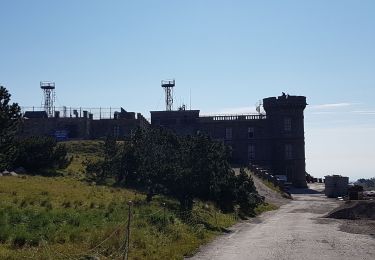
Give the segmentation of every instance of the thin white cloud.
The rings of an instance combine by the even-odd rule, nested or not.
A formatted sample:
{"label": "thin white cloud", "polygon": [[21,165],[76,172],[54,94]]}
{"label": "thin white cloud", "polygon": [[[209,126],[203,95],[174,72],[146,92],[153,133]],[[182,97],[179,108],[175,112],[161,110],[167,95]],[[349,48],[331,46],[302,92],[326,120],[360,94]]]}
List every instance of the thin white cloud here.
{"label": "thin white cloud", "polygon": [[328,115],[337,114],[337,112],[331,111],[321,111],[317,112],[313,112],[310,114],[315,115]]}
{"label": "thin white cloud", "polygon": [[349,107],[353,105],[357,104],[359,103],[354,103],[344,102],[342,103],[330,103],[326,104],[312,105],[309,107],[312,109],[320,110],[321,109],[332,109],[345,107]]}

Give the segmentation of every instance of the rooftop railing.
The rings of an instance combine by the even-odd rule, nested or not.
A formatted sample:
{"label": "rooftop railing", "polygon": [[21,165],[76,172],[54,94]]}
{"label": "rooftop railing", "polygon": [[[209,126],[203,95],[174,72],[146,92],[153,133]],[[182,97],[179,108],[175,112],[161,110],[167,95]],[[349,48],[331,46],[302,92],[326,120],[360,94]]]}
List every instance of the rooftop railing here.
{"label": "rooftop railing", "polygon": [[261,120],[266,119],[266,115],[262,114],[247,114],[245,115],[216,115],[210,116],[206,115],[204,116],[200,116],[199,118],[201,122],[218,121],[233,121],[238,120],[238,121],[257,120]]}
{"label": "rooftop railing", "polygon": [[[93,115],[93,119],[113,119],[114,117],[114,113],[116,112],[120,112],[122,108],[118,107],[73,107],[64,106],[60,107],[54,107],[53,111],[58,112],[60,118],[70,118],[70,117],[74,118],[78,117],[79,118],[84,117],[84,111],[87,111],[88,114],[92,114]],[[30,106],[24,106],[20,108],[23,115],[26,111],[45,111],[44,107]]]}

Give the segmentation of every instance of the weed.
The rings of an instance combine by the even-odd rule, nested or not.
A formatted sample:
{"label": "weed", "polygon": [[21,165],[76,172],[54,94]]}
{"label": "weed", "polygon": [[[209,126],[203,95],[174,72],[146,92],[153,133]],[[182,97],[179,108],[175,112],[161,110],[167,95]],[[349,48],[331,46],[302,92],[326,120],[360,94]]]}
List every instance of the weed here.
{"label": "weed", "polygon": [[52,210],[53,207],[51,202],[48,200],[43,200],[40,205],[42,207],[44,207],[48,210]]}
{"label": "weed", "polygon": [[24,230],[21,230],[16,233],[14,238],[13,239],[12,244],[14,248],[21,248],[25,246],[27,244],[29,237],[28,233]]}
{"label": "weed", "polygon": [[28,203],[25,199],[23,199],[20,204],[20,207],[23,208],[27,207]]}
{"label": "weed", "polygon": [[70,201],[64,201],[62,204],[63,207],[66,208],[71,208],[72,205]]}
{"label": "weed", "polygon": [[259,205],[255,208],[254,212],[258,215],[264,212],[269,211],[275,210],[279,208],[275,205],[268,203],[264,203]]}

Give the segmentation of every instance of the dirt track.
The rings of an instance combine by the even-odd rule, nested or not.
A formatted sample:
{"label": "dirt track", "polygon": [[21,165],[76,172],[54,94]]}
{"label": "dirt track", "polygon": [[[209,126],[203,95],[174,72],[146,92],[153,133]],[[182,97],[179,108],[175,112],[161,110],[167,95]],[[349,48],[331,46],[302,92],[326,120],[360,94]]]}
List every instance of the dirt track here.
{"label": "dirt track", "polygon": [[[269,260],[296,259],[310,260],[323,259],[332,259],[336,260],[353,259],[375,259],[375,238],[368,235],[347,233],[340,231],[340,226],[342,222],[332,219],[320,218],[327,213],[338,206],[338,202],[334,200],[325,198],[322,194],[312,190],[295,190],[293,195],[294,199],[289,203],[284,205],[278,210],[274,212],[268,212],[260,217],[251,221],[238,224],[233,228],[233,232],[220,237],[200,250],[191,260],[206,259],[222,259],[228,260],[243,259],[249,260],[253,259],[260,260],[265,259]],[[320,188],[314,185],[313,189]]]}

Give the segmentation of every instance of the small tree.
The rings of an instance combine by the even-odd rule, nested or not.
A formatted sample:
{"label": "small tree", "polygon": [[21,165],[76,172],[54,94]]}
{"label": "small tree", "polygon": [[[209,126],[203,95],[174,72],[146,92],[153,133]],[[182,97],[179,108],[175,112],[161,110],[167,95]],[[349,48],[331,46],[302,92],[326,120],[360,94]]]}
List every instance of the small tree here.
{"label": "small tree", "polygon": [[252,177],[247,174],[243,168],[241,168],[240,173],[237,177],[237,201],[240,207],[240,210],[243,215],[254,215],[254,210],[257,205],[263,202],[262,198],[261,197],[256,190]]}
{"label": "small tree", "polygon": [[14,138],[17,132],[18,125],[20,121],[21,115],[21,109],[17,103],[10,104],[10,99],[11,95],[5,87],[0,86],[0,170],[4,170],[4,169],[12,166],[15,157],[16,149],[14,142]]}
{"label": "small tree", "polygon": [[117,179],[120,174],[121,168],[121,154],[115,139],[109,136],[105,139],[104,148],[104,159],[94,161],[90,160],[85,162],[86,168],[86,176],[88,180],[95,181],[102,184],[106,183],[107,179],[113,177]]}
{"label": "small tree", "polygon": [[53,170],[59,168],[64,168],[71,162],[67,156],[67,152],[66,148],[63,144],[59,144],[51,137],[37,136],[21,139],[16,142],[17,148],[17,155],[15,161],[15,165],[23,167],[30,172],[35,173],[45,173],[46,171]]}

